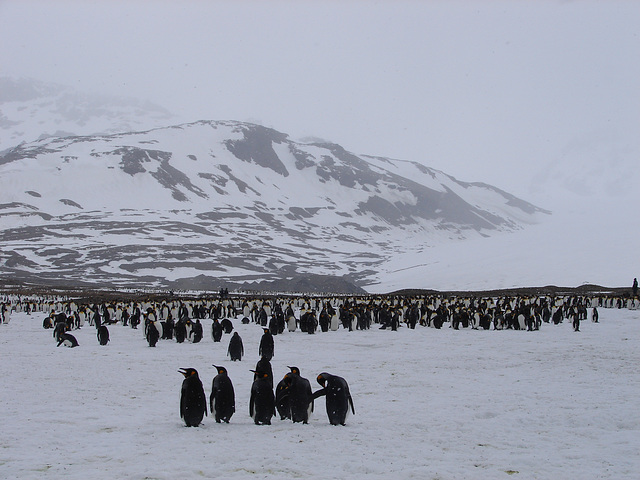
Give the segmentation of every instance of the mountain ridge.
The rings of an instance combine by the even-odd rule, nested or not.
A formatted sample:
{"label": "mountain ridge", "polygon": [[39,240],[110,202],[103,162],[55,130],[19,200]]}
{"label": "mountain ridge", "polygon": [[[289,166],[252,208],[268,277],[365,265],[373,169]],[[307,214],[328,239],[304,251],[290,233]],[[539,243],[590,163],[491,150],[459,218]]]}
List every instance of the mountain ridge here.
{"label": "mountain ridge", "polygon": [[148,284],[166,287],[174,282],[203,275],[232,282],[272,281],[307,273],[353,278],[360,287],[375,278],[375,267],[396,250],[407,251],[419,244],[520,230],[548,212],[487,184],[463,182],[418,163],[355,155],[336,144],[296,142],[274,129],[241,122],[202,120],[137,132],[45,138],[13,147],[0,156],[2,179],[0,215],[4,229],[0,232],[5,274],[51,281],[60,274],[82,281]]}
{"label": "mountain ridge", "polygon": [[300,142],[273,128],[231,120],[205,120],[177,123],[169,112],[148,102],[76,93],[73,89],[31,80],[0,78],[0,279],[18,279],[25,282],[93,286],[177,288],[181,285],[283,287],[304,284],[312,277],[319,288],[328,288],[326,278],[335,278],[334,288],[360,288],[380,281],[381,266],[399,255],[407,255],[444,243],[523,230],[551,213],[486,183],[464,182],[419,162],[353,153],[336,143],[312,137]]}

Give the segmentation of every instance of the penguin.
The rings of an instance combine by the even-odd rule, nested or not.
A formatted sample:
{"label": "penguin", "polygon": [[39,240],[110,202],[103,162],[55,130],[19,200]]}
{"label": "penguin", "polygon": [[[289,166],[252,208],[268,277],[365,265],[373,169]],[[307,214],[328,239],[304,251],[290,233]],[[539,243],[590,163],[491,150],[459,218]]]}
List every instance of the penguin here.
{"label": "penguin", "polygon": [[79,346],[77,340],[73,335],[63,332],[58,339],[59,340],[57,346],[58,347],[63,344],[68,347],[71,348]]}
{"label": "penguin", "polygon": [[198,343],[202,340],[203,336],[203,328],[201,323],[199,319],[196,319],[195,323],[193,323],[191,332],[192,342],[193,343]]}
{"label": "penguin", "polygon": [[195,426],[196,427],[201,423],[204,416],[207,415],[206,400],[203,386],[196,369],[191,368],[180,368],[179,373],[183,374],[185,378],[182,384],[180,402],[180,415],[187,427]]}
{"label": "penguin", "polygon": [[185,341],[187,333],[186,328],[186,324],[185,320],[181,319],[180,319],[175,323],[174,330],[174,335],[177,343],[182,343]]}
{"label": "penguin", "polygon": [[221,321],[221,324],[224,330],[224,333],[229,334],[233,331],[233,325],[231,321],[229,319],[225,318]]}
{"label": "penguin", "polygon": [[166,318],[167,318],[164,322],[160,322],[163,328],[163,333],[162,338],[165,339],[172,340],[173,338],[173,333],[175,325],[175,323],[170,313],[168,313]]}
{"label": "penguin", "polygon": [[291,419],[291,409],[290,402],[289,391],[287,383],[288,381],[286,374],[285,377],[277,384],[275,394],[275,401],[277,412],[280,416],[281,420],[287,419]]}
{"label": "penguin", "polygon": [[99,344],[103,346],[108,344],[109,340],[110,340],[109,335],[109,331],[108,329],[105,325],[101,325],[97,330],[97,337]]}
{"label": "penguin", "polygon": [[239,332],[235,332],[231,338],[229,343],[228,350],[228,354],[232,361],[241,361],[244,353],[243,345],[242,340],[238,333]]}
{"label": "penguin", "polygon": [[65,322],[58,322],[54,324],[53,333],[53,337],[58,341],[60,341],[62,337],[65,333],[67,331],[66,324]]}
{"label": "penguin", "polygon": [[307,379],[301,376],[299,368],[289,366],[290,372],[285,375],[285,382],[289,395],[290,417],[294,423],[302,422],[306,424],[314,408],[313,395],[310,383]]}
{"label": "penguin", "polygon": [[263,329],[264,332],[260,341],[259,348],[259,355],[264,358],[270,361],[273,357],[274,353],[274,341],[273,337],[268,328]]}
{"label": "penguin", "polygon": [[297,327],[297,322],[295,316],[292,314],[286,318],[286,322],[288,331],[291,332],[295,332]]}
{"label": "penguin", "polygon": [[313,393],[312,400],[321,396],[326,396],[326,411],[331,425],[345,425],[345,421],[350,407],[353,414],[355,414],[354,406],[347,382],[344,378],[324,372],[317,376],[317,381],[323,388]]}
{"label": "penguin", "polygon": [[188,342],[193,342],[192,333],[194,323],[189,318],[185,318],[184,321],[186,335],[185,338]]}
{"label": "penguin", "polygon": [[147,326],[146,333],[146,339],[150,347],[155,347],[160,337],[160,333],[157,328],[155,322],[149,322]]}
{"label": "penguin", "polygon": [[334,313],[331,317],[330,326],[330,330],[333,331],[337,331],[339,327],[339,321],[338,314],[334,312]]}
{"label": "penguin", "polygon": [[251,390],[249,406],[249,412],[256,425],[271,425],[271,419],[275,414],[275,399],[272,386],[269,380],[269,373],[251,370],[255,375]]}
{"label": "penguin", "polygon": [[[261,359],[257,362],[255,370],[259,372],[266,372],[270,381],[271,387],[273,389],[273,373],[272,366],[269,360],[265,357],[261,357]],[[254,381],[257,377],[257,375],[254,375]]]}
{"label": "penguin", "polygon": [[220,342],[223,334],[223,328],[221,324],[217,318],[214,318],[212,325],[212,331],[211,335],[214,342]]}
{"label": "penguin", "polygon": [[217,370],[218,374],[214,378],[212,382],[212,391],[210,397],[210,410],[217,423],[221,423],[221,421],[228,423],[235,410],[235,397],[233,385],[228,375],[227,371],[224,367],[213,365]]}

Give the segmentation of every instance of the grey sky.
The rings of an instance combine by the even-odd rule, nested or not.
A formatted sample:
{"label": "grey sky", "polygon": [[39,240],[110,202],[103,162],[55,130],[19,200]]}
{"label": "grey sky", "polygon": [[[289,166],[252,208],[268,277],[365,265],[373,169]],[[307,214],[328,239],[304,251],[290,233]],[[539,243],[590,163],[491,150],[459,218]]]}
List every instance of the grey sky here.
{"label": "grey sky", "polygon": [[[159,103],[188,121],[200,119],[252,120],[298,137],[315,136],[334,141],[355,152],[419,161],[467,181],[485,181],[536,202],[540,200],[536,185],[555,173],[582,168],[582,174],[597,175],[603,165],[638,169],[640,117],[640,1],[600,1],[348,1],[62,1],[0,0],[0,73],[63,83],[81,90],[140,97]],[[623,178],[613,179],[607,187],[613,193],[638,189]]]}

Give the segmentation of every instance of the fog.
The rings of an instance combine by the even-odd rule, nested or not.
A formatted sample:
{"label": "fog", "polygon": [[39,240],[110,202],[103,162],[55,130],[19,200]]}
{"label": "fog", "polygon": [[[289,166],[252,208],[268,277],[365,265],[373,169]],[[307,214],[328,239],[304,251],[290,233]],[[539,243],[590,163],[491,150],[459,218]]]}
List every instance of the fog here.
{"label": "fog", "polygon": [[[315,137],[338,143],[353,152],[417,161],[466,181],[489,183],[553,212],[559,225],[568,219],[572,234],[585,237],[605,219],[611,240],[640,234],[638,157],[640,152],[640,3],[632,1],[312,1],[64,1],[0,0],[0,74],[27,77],[68,85],[81,91],[135,97],[163,105],[185,123],[202,119],[252,121],[289,134],[294,140]],[[562,242],[562,231],[547,241]],[[616,248],[604,238],[602,247]]]}
{"label": "fog", "polygon": [[[5,1],[0,2],[0,65],[3,74],[20,75],[69,85],[80,90],[138,97],[163,105],[185,121],[201,119],[230,119],[257,122],[288,133],[294,138],[319,137],[338,143],[355,152],[415,160],[469,181],[484,181],[542,203],[546,197],[537,193],[554,170],[586,164],[594,175],[604,165],[632,167],[638,152],[640,52],[640,3],[628,1],[588,2],[458,1],[266,1],[120,1]],[[576,194],[594,183],[582,178],[572,185]],[[604,193],[620,193],[620,188],[632,188],[623,183],[606,186]]]}

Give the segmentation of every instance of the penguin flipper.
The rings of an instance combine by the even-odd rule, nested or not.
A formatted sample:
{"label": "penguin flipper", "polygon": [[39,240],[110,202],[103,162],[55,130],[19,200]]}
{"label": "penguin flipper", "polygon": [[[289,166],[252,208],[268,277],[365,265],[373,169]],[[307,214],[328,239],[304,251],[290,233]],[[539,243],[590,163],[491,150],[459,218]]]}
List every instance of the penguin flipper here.
{"label": "penguin flipper", "polygon": [[355,410],[354,405],[352,399],[352,398],[349,394],[348,399],[348,401],[351,407],[352,412],[355,416]]}
{"label": "penguin flipper", "polygon": [[323,389],[317,390],[317,391],[313,393],[311,400],[312,401],[315,399],[320,397],[321,396],[326,395],[326,390],[324,387]]}

